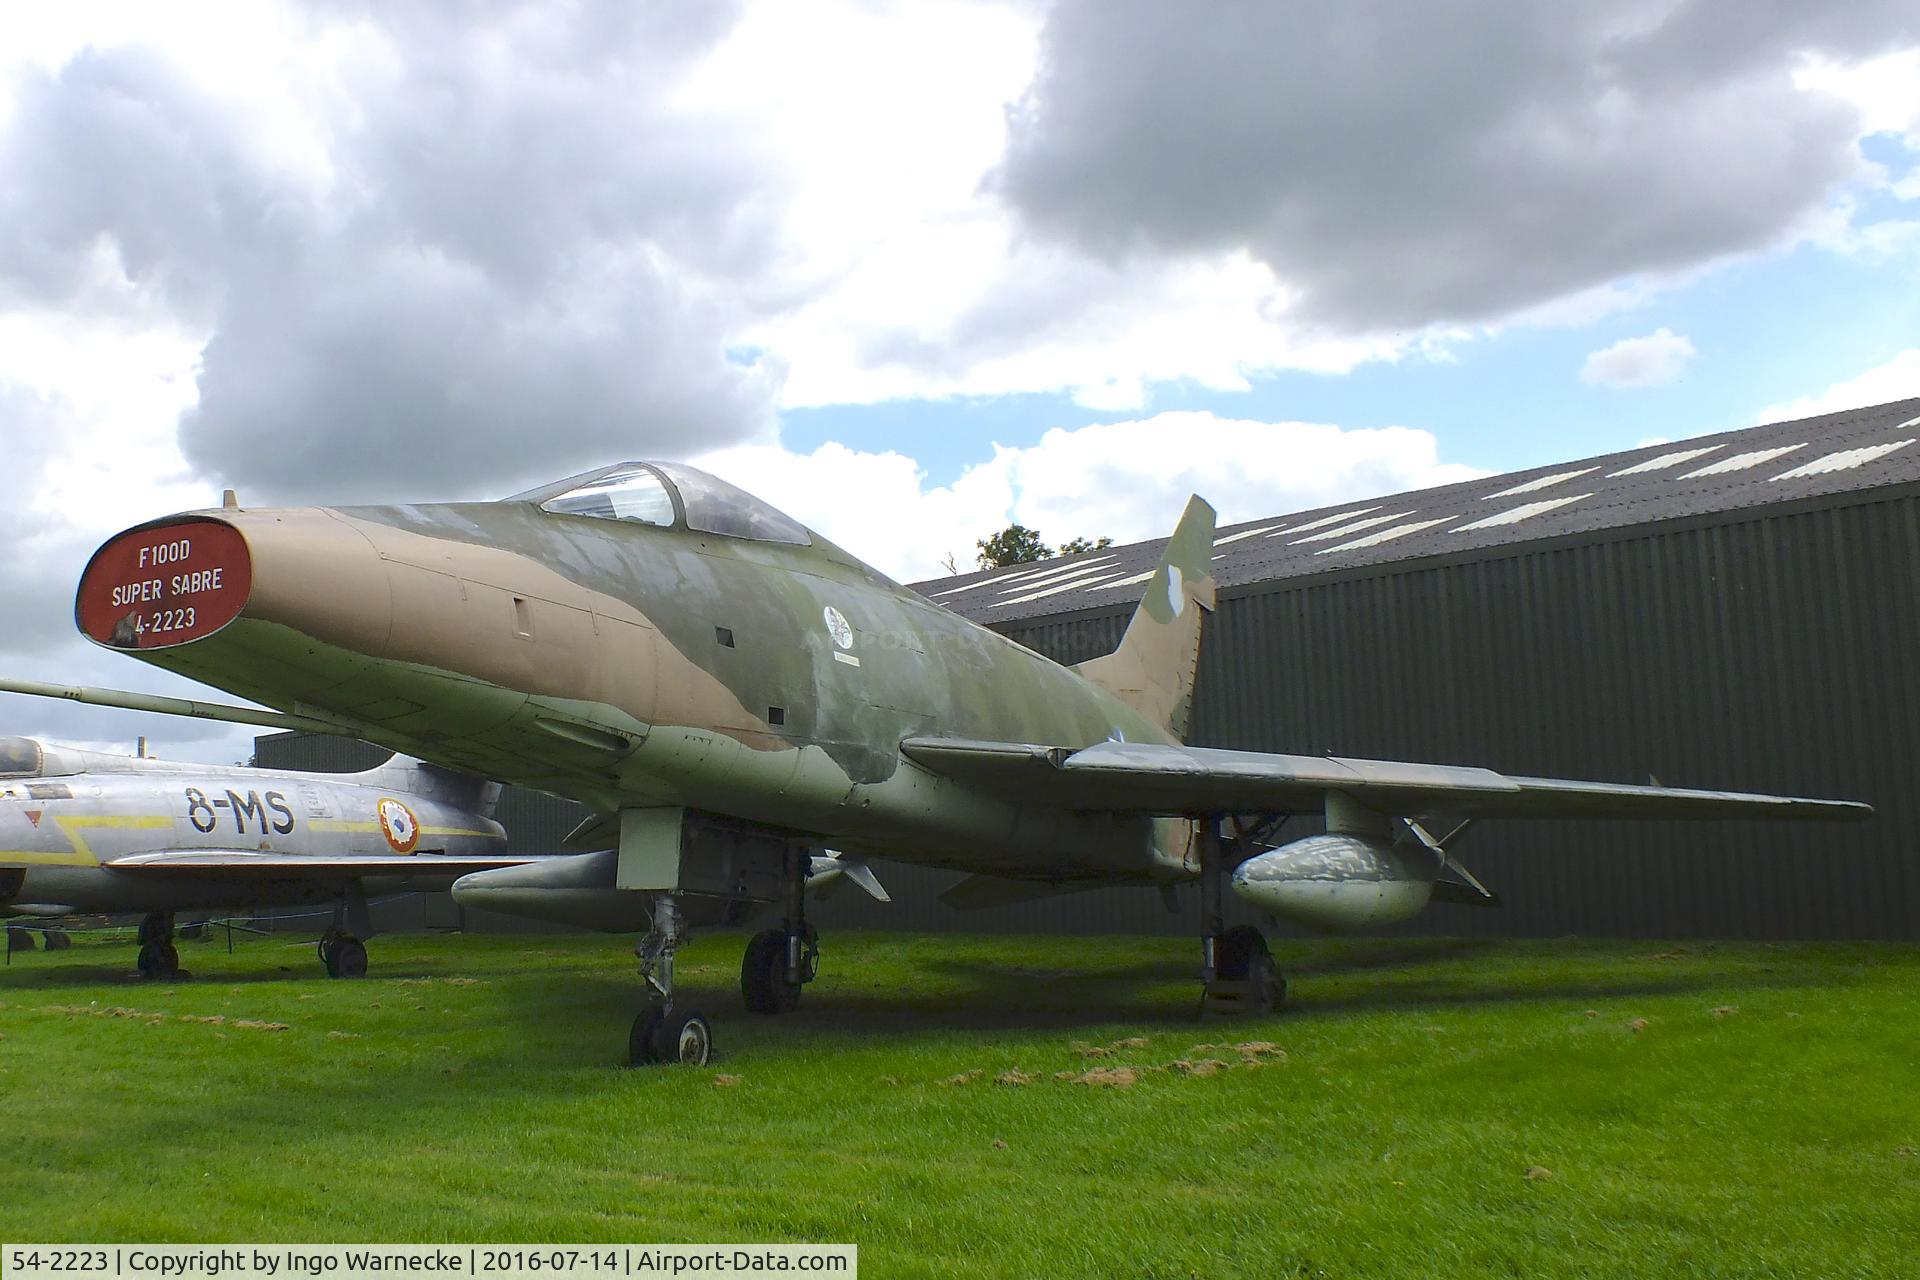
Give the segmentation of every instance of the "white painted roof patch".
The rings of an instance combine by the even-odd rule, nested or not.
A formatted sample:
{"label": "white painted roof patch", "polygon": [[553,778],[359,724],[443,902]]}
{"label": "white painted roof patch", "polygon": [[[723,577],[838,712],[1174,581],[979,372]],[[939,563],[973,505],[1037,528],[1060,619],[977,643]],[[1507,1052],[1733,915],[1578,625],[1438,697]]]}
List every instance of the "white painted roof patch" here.
{"label": "white painted roof patch", "polygon": [[1771,478],[1775,482],[1790,479],[1807,477],[1855,468],[1904,448],[1914,442],[1910,438],[1882,444],[1831,453]]}
{"label": "white painted roof patch", "polygon": [[1587,467],[1581,469],[1571,470],[1541,477],[1484,496],[1483,501],[1538,491],[1590,473],[1599,467]]}
{"label": "white painted roof patch", "polygon": [[1752,468],[1805,447],[1805,441],[1795,444],[1735,454],[1681,475],[1679,479],[1691,479],[1700,477],[1732,473]]}
{"label": "white painted roof patch", "polygon": [[1650,473],[1671,468],[1716,451],[1724,446],[1715,445],[1701,448],[1687,449],[1663,454],[1608,474],[1610,478]]}

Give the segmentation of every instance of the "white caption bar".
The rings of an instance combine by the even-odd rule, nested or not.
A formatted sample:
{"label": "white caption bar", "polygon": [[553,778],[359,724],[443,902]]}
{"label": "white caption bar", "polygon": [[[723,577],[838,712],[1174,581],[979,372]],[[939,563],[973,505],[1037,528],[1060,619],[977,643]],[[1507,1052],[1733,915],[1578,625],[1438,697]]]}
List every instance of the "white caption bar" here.
{"label": "white caption bar", "polygon": [[857,1278],[858,1253],[856,1245],[656,1245],[634,1244],[568,1245],[118,1245],[0,1244],[0,1280],[361,1280],[400,1277],[459,1277],[463,1280],[617,1280],[624,1277],[812,1275]]}

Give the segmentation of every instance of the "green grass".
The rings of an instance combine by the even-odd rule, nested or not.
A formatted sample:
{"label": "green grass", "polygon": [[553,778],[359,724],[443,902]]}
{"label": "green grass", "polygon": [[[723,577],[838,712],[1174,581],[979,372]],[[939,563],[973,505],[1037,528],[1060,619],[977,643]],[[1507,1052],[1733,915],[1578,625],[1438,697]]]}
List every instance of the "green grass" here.
{"label": "green grass", "polygon": [[[1175,939],[829,936],[821,979],[790,1018],[741,1013],[735,980],[743,936],[715,934],[682,951],[682,988],[716,1018],[720,1061],[708,1069],[617,1070],[638,984],[618,939],[388,936],[374,942],[369,980],[324,981],[308,946],[180,944],[197,979],[155,986],[130,980],[126,943],[16,956],[0,974],[0,1239],[320,1241],[855,1241],[867,1276],[1916,1276],[1920,1259],[1920,948],[1897,946],[1438,941],[1283,944],[1295,1003],[1269,1020],[1197,1020],[1192,944]],[[1116,1063],[1142,1069],[1133,1085],[1106,1087],[1054,1078]],[[1258,1055],[1194,1045],[1273,1041],[1286,1055]],[[1212,1057],[1230,1067],[1192,1076],[1167,1064]],[[1089,1059],[1076,1046],[1146,1041]]]}

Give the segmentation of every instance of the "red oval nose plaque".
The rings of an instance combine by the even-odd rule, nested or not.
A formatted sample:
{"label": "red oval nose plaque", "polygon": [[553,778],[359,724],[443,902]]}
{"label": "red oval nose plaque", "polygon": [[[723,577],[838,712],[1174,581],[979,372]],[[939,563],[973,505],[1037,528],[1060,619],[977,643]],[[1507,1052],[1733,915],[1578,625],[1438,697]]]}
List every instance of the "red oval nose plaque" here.
{"label": "red oval nose plaque", "polygon": [[202,520],[131,531],[112,538],[95,553],[81,579],[76,599],[76,620],[83,633],[99,644],[122,649],[156,649],[194,641],[217,631],[238,616],[247,601],[251,585],[251,559],[243,536],[228,524]]}

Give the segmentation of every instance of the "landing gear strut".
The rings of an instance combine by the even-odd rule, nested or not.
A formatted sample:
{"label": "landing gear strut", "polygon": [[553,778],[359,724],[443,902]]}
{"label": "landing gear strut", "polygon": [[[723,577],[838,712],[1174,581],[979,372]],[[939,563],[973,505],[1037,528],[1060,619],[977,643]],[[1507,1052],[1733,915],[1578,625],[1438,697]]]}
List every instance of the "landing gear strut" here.
{"label": "landing gear strut", "polygon": [[167,980],[179,976],[180,970],[178,954],[173,943],[174,931],[174,918],[171,912],[153,912],[144,916],[139,927],[138,938],[140,945],[137,957],[137,970],[144,979]]}
{"label": "landing gear strut", "polygon": [[812,861],[803,849],[790,849],[787,858],[787,907],[781,928],[764,930],[753,937],[746,948],[741,971],[741,988],[745,1007],[752,1012],[768,1015],[787,1013],[797,1007],[803,987],[817,976],[819,956],[818,932],[805,920],[805,889]]}
{"label": "landing gear strut", "polygon": [[1206,819],[1200,827],[1203,981],[1202,1012],[1209,1013],[1260,1015],[1270,1013],[1285,1000],[1286,985],[1259,930],[1246,925],[1225,929],[1222,902],[1222,881],[1227,869],[1227,844],[1218,819]]}
{"label": "landing gear strut", "polygon": [[630,1031],[628,1050],[630,1067],[673,1061],[703,1067],[711,1060],[713,1039],[710,1023],[696,1011],[675,1008],[674,953],[685,938],[677,894],[663,891],[655,896],[651,931],[635,946],[641,973],[648,987],[648,1006],[635,1018]]}

